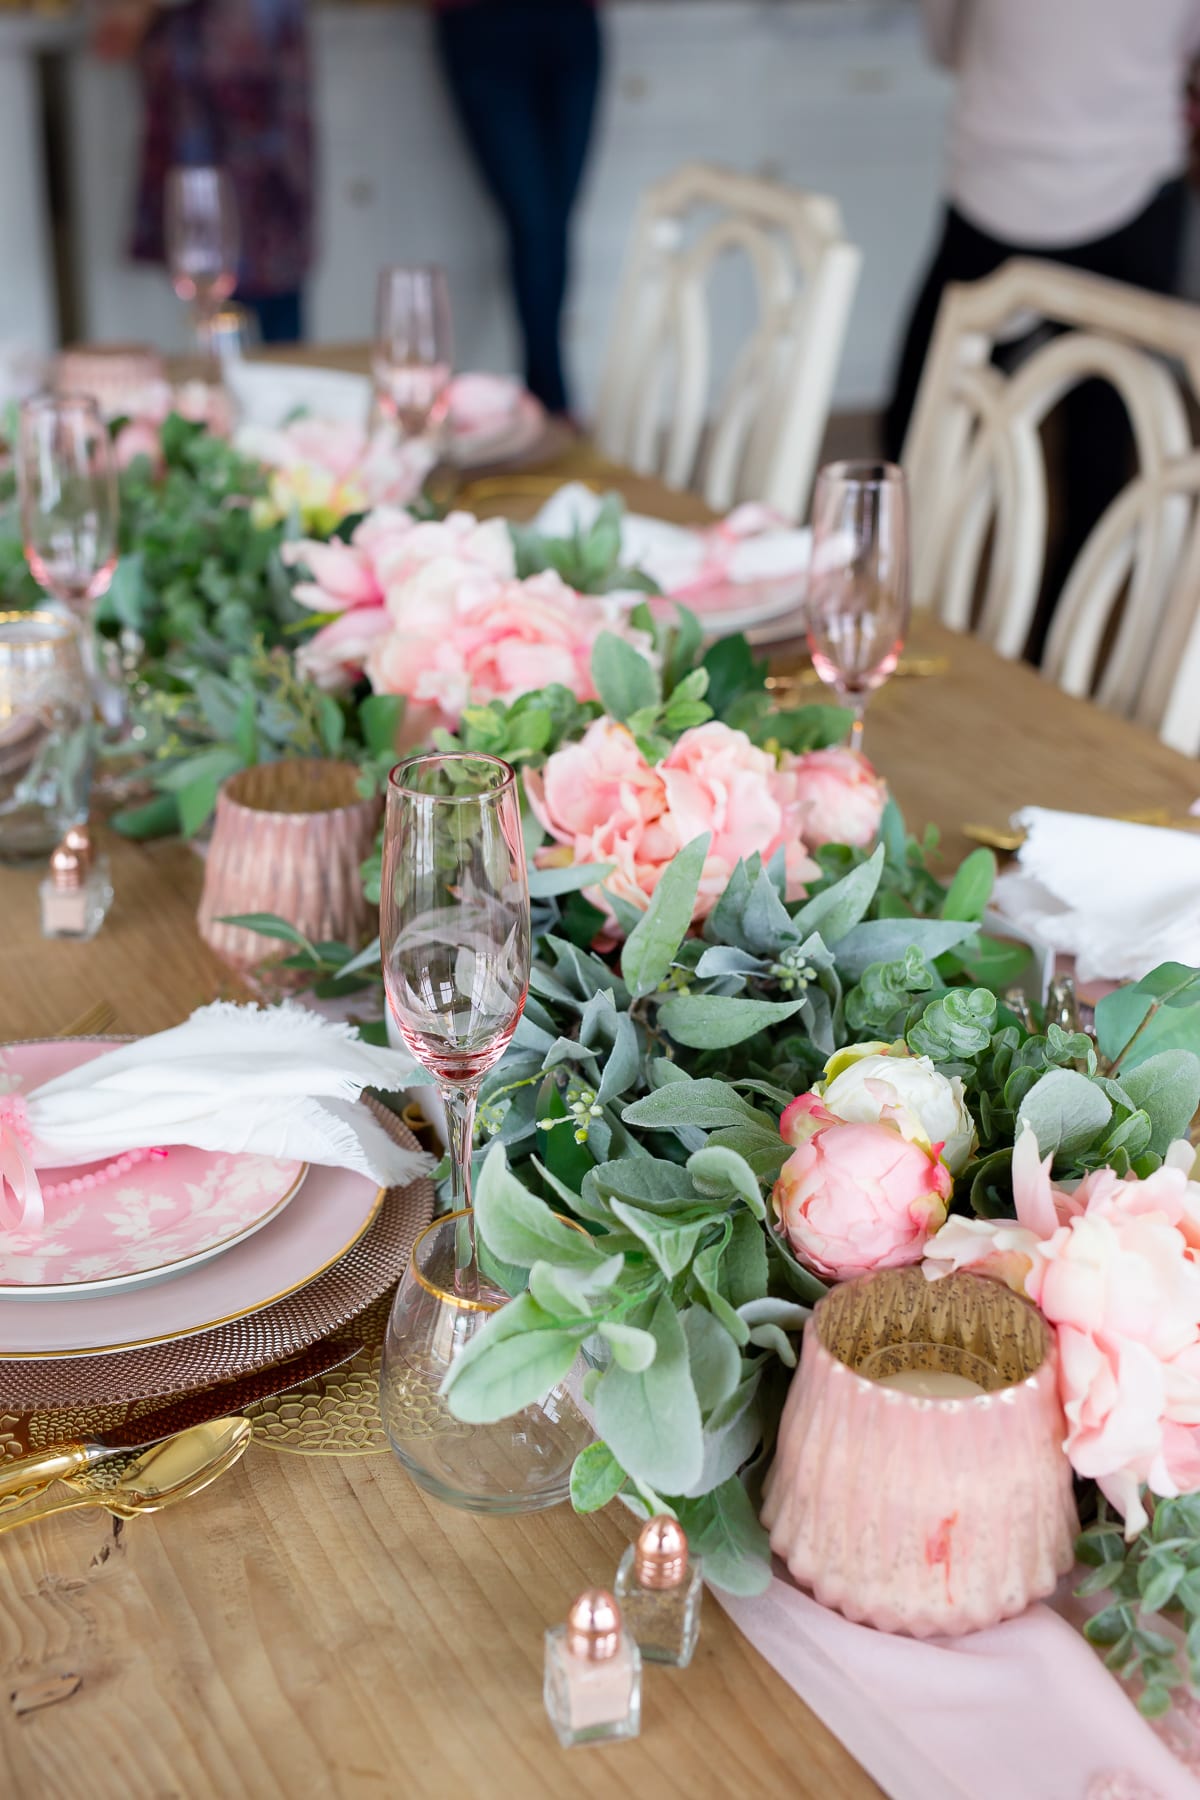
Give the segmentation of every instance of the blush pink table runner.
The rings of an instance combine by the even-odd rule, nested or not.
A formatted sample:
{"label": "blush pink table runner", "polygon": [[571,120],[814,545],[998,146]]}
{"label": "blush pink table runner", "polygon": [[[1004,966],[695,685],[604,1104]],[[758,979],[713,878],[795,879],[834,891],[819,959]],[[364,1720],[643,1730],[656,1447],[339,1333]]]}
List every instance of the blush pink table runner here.
{"label": "blush pink table runner", "polygon": [[893,1800],[1200,1800],[1200,1736],[1190,1715],[1178,1711],[1156,1727],[1147,1722],[1066,1615],[1084,1616],[1070,1596],[1078,1577],[1063,1582],[1053,1605],[1036,1605],[1022,1616],[971,1636],[914,1641],[854,1624],[818,1604],[777,1572],[766,1594],[747,1600],[712,1592],[739,1628]]}

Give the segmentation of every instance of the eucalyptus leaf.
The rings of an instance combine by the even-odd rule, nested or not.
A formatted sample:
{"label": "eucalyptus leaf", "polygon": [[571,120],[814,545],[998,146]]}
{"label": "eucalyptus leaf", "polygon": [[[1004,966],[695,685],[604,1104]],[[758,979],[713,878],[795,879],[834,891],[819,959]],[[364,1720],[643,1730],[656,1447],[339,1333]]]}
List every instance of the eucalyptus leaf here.
{"label": "eucalyptus leaf", "polygon": [[474,1203],[477,1227],[481,1236],[498,1258],[520,1267],[531,1268],[537,1262],[547,1262],[570,1268],[594,1270],[606,1261],[604,1253],[586,1233],[576,1230],[556,1218],[546,1205],[529,1192],[509,1169],[504,1146],[498,1142],[489,1149],[475,1184]]}
{"label": "eucalyptus leaf", "polygon": [[1163,1050],[1135,1064],[1124,1072],[1121,1085],[1132,1104],[1146,1113],[1151,1123],[1150,1148],[1162,1155],[1173,1141],[1185,1137],[1200,1104],[1200,1057],[1188,1050]]}
{"label": "eucalyptus leaf", "polygon": [[725,997],[713,995],[679,995],[666,999],[659,1008],[659,1022],[675,1041],[687,1047],[706,1049],[728,1048],[795,1015],[801,1009],[802,1001],[772,1002],[740,997]]}
{"label": "eucalyptus leaf", "polygon": [[654,668],[629,641],[607,630],[598,635],[592,652],[591,671],[595,690],[609,716],[623,723],[640,709],[657,707],[661,699],[660,683]]}
{"label": "eucalyptus leaf", "polygon": [[1068,1158],[1085,1149],[1106,1126],[1113,1115],[1111,1103],[1101,1088],[1079,1072],[1067,1069],[1053,1069],[1044,1074],[1022,1101],[1017,1117],[1018,1131],[1028,1124],[1035,1131],[1040,1154]]}
{"label": "eucalyptus leaf", "polygon": [[711,1228],[711,1221],[707,1216],[697,1219],[651,1213],[614,1198],[610,1203],[613,1217],[641,1242],[668,1281],[681,1273],[693,1259],[698,1243]]}
{"label": "eucalyptus leaf", "polygon": [[794,924],[800,936],[819,931],[826,944],[835,945],[863,920],[878,889],[883,870],[885,852],[881,844],[869,859],[808,901],[795,915]]}
{"label": "eucalyptus leaf", "polygon": [[575,1511],[584,1514],[600,1510],[618,1495],[625,1482],[625,1473],[606,1444],[596,1441],[578,1454],[572,1467],[570,1482],[570,1496]]}
{"label": "eucalyptus leaf", "polygon": [[769,1540],[741,1483],[733,1476],[712,1491],[696,1499],[681,1500],[677,1507],[678,1517],[688,1536],[689,1544],[696,1555],[703,1558],[706,1576],[715,1586],[736,1595],[753,1596],[765,1591],[771,1579]]}
{"label": "eucalyptus leaf", "polygon": [[646,1128],[665,1128],[690,1125],[711,1131],[720,1127],[753,1124],[774,1132],[773,1122],[764,1114],[758,1111],[722,1081],[704,1078],[684,1081],[674,1081],[626,1107],[621,1115],[625,1123]]}
{"label": "eucalyptus leaf", "polygon": [[744,1201],[756,1218],[765,1219],[765,1206],[757,1176],[747,1160],[734,1150],[723,1146],[710,1145],[689,1157],[686,1170],[699,1191],[719,1195],[732,1192]]}
{"label": "eucalyptus leaf", "polygon": [[931,961],[969,939],[974,929],[969,923],[950,920],[881,919],[865,921],[857,925],[839,940],[836,947],[837,966],[847,981],[861,980],[868,967],[876,963],[889,963],[901,960],[910,947],[917,949],[926,961]]}
{"label": "eucalyptus leaf", "polygon": [[733,1394],[738,1386],[742,1364],[740,1347],[728,1330],[707,1307],[693,1304],[682,1311],[680,1317],[687,1343],[692,1379],[702,1414],[706,1417]]}
{"label": "eucalyptus leaf", "polygon": [[667,1295],[659,1298],[645,1326],[658,1345],[654,1362],[639,1374],[612,1363],[595,1389],[596,1426],[616,1459],[632,1477],[668,1493],[685,1493],[699,1477],[703,1462],[703,1435],[700,1409],[690,1372],[687,1343],[679,1317]]}
{"label": "eucalyptus leaf", "polygon": [[559,867],[540,868],[530,867],[528,873],[530,900],[553,898],[602,883],[615,866],[610,862],[581,862]]}
{"label": "eucalyptus leaf", "polygon": [[629,1372],[640,1373],[649,1368],[657,1354],[657,1340],[651,1332],[619,1321],[605,1321],[598,1328],[598,1335],[609,1344],[614,1362]]}
{"label": "eucalyptus leaf", "polygon": [[1121,987],[1099,999],[1095,1009],[1096,1036],[1100,1051],[1124,1078],[1130,1069],[1164,1049],[1200,1050],[1200,970],[1178,963],[1165,963],[1131,986]]}
{"label": "eucalyptus leaf", "polygon": [[706,833],[687,844],[675,857],[659,880],[646,913],[625,943],[621,959],[622,976],[635,997],[653,992],[666,977],[690,925],[711,836]]}

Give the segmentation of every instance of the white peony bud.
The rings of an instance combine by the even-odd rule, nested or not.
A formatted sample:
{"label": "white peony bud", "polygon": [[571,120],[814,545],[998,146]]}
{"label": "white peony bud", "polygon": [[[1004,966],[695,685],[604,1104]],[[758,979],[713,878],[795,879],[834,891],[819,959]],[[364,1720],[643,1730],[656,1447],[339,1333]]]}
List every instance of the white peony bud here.
{"label": "white peony bud", "polygon": [[894,1045],[872,1042],[846,1048],[828,1060],[825,1079],[814,1088],[827,1110],[845,1122],[871,1123],[886,1119],[896,1124],[907,1138],[942,1145],[941,1157],[953,1175],[959,1174],[978,1145],[974,1122],[966,1105],[962,1078],[942,1075],[927,1056],[913,1056],[901,1042]]}

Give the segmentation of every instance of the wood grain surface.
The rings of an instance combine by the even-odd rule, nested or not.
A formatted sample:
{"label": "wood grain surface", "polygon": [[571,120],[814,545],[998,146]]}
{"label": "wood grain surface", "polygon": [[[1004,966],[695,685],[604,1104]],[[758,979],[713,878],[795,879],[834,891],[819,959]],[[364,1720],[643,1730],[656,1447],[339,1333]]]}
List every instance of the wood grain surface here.
{"label": "wood grain surface", "polygon": [[[542,1635],[584,1585],[609,1582],[633,1526],[617,1507],[585,1520],[567,1510],[499,1520],[459,1514],[426,1498],[388,1457],[302,1458],[255,1445],[232,1474],[182,1507],[119,1527],[104,1513],[52,1519],[0,1539],[0,1796],[34,1800],[80,1791],[104,1800],[455,1796],[769,1796],[800,1800],[857,1800],[880,1790],[707,1598],[701,1648],[688,1672],[649,1671],[641,1739],[602,1750],[561,1752],[540,1709]],[[982,646],[919,620],[911,649],[950,657],[948,674],[894,681],[870,704],[866,743],[914,826],[938,823],[949,856],[963,854],[962,822],[999,823],[1028,802],[1116,813],[1160,806],[1178,814],[1200,793],[1200,769],[1139,730],[1059,694],[1026,668],[1001,662]],[[37,927],[37,870],[0,870],[0,1040],[52,1033],[98,999],[116,1008],[115,1031],[153,1032],[235,985],[194,931],[201,865],[186,845],[110,843],[117,902],[100,936],[88,946],[43,942]],[[649,482],[620,478],[635,507],[695,518],[698,504]],[[615,476],[577,447],[557,467],[604,481]]]}

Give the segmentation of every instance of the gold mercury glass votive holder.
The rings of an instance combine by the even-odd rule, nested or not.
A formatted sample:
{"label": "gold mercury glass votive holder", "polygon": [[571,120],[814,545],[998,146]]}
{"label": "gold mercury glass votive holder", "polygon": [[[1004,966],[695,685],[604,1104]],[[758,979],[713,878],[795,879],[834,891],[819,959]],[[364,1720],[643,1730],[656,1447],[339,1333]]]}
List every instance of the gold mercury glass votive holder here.
{"label": "gold mercury glass votive holder", "polygon": [[284,919],[313,941],[359,942],[374,921],[363,891],[359,867],[372,848],[382,807],[380,797],[364,798],[358,793],[356,768],[337,760],[296,758],[251,767],[227,779],[219,795],[198,916],[199,933],[225,963],[242,974],[292,946],[245,928],[222,923],[230,915],[270,912]]}
{"label": "gold mercury glass votive holder", "polygon": [[577,1453],[594,1440],[594,1432],[576,1402],[574,1376],[582,1378],[586,1365],[581,1356],[571,1374],[514,1415],[487,1425],[457,1420],[439,1390],[454,1360],[507,1300],[488,1288],[476,1300],[454,1291],[456,1225],[466,1213],[443,1214],[417,1239],[389,1318],[380,1379],[380,1403],[384,1428],[399,1462],[421,1487],[447,1503],[471,1511],[505,1513],[544,1509],[569,1499],[570,1472]]}
{"label": "gold mercury glass votive holder", "polygon": [[1057,1349],[1052,1331],[1032,1304],[998,1282],[962,1271],[930,1283],[919,1269],[906,1268],[861,1278],[834,1289],[815,1307],[786,1404],[761,1514],[774,1551],[817,1600],[855,1621],[919,1637],[975,1631],[1018,1613],[1050,1592],[1073,1564],[1078,1527],[1057,1382]]}

